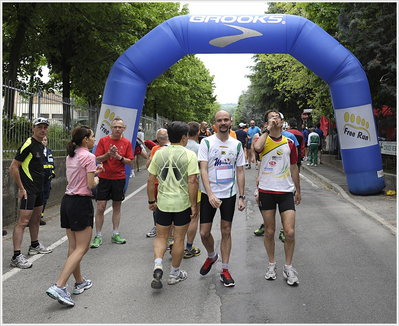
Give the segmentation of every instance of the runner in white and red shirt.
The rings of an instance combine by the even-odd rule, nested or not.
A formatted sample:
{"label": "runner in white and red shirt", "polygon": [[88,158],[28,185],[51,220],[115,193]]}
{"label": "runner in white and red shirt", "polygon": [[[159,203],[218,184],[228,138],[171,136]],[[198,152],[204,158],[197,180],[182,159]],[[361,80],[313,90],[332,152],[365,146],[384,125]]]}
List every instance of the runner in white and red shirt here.
{"label": "runner in white and red shirt", "polygon": [[264,128],[261,135],[254,143],[254,150],[260,155],[261,163],[259,174],[259,205],[264,220],[265,230],[265,237],[264,241],[269,260],[269,263],[265,277],[267,279],[276,279],[277,273],[276,263],[274,255],[275,242],[274,244],[276,205],[278,205],[282,221],[284,226],[285,242],[284,246],[285,252],[285,265],[283,271],[283,275],[286,279],[289,285],[294,285],[299,283],[296,270],[292,268],[292,260],[295,244],[295,205],[299,204],[301,200],[299,174],[297,163],[297,151],[294,142],[281,134],[282,124],[283,123],[282,116],[276,109],[266,111]]}

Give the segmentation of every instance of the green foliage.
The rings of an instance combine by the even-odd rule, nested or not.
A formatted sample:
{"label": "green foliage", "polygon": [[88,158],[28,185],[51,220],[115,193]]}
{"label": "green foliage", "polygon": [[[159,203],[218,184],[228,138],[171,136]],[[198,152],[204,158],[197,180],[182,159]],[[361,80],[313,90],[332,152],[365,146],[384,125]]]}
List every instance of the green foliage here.
{"label": "green foliage", "polygon": [[[64,98],[76,97],[94,107],[100,107],[105,84],[112,66],[117,58],[136,42],[157,26],[170,18],[188,13],[188,7],[175,2],[115,2],[101,3],[79,2],[66,3],[62,2],[42,3],[5,3],[3,9],[3,74],[14,73],[14,79],[26,77],[30,84],[42,87],[45,92],[62,91]],[[144,111],[152,115],[160,114],[169,119],[179,119],[183,120],[194,119],[200,120],[207,118],[215,101],[213,80],[201,62],[192,55],[181,60],[167,71],[149,86]],[[40,80],[42,65],[48,65],[51,80],[45,84]],[[64,109],[64,125],[71,125],[68,110]],[[20,64],[16,68],[11,58]],[[37,72],[39,77],[32,77]],[[21,50],[11,52],[15,48]]]}
{"label": "green foliage", "polygon": [[[298,15],[304,17],[317,24],[351,51],[359,60],[363,66],[368,78],[373,101],[377,108],[385,104],[392,107],[396,113],[396,35],[397,7],[396,3],[347,3],[291,2],[273,2],[268,4],[268,13],[276,13]],[[251,105],[264,108],[275,107],[298,118],[304,108],[313,108],[312,117],[315,123],[324,115],[331,121],[335,121],[329,88],[326,83],[295,60],[283,56],[265,55],[256,55],[257,62],[250,77],[251,82],[250,91],[246,93],[239,105],[238,113],[244,114],[244,108],[248,111]]]}
{"label": "green foliage", "polygon": [[[32,124],[31,121],[24,117],[18,117],[14,114],[13,118],[8,118],[3,115],[3,155],[3,159],[9,159],[15,157],[16,151],[27,138],[31,137],[33,133],[31,128]],[[66,146],[71,138],[71,134],[60,124],[53,124],[49,126],[48,133],[48,147],[51,149],[54,156],[66,156]]]}
{"label": "green foliage", "polygon": [[342,9],[338,17],[339,23],[339,41],[354,53],[363,66],[368,78],[373,101],[376,107],[380,107],[383,105],[389,105],[396,113],[396,102],[397,94],[396,90],[397,82],[396,74],[397,60],[397,42],[396,38],[397,32],[397,2],[388,3],[379,2],[377,3],[351,3],[347,11]]}
{"label": "green foliage", "polygon": [[14,158],[16,151],[22,143],[25,140],[32,135],[31,122],[24,117],[18,117],[14,114],[13,118],[8,118],[3,115],[3,149],[10,149],[12,150],[3,151],[3,159]]}
{"label": "green foliage", "polygon": [[154,116],[158,114],[171,120],[190,121],[202,121],[207,119],[213,107],[213,104],[216,100],[213,94],[214,89],[213,80],[208,71],[201,60],[192,55],[187,55],[179,61],[148,85],[144,106],[143,113],[147,115]]}

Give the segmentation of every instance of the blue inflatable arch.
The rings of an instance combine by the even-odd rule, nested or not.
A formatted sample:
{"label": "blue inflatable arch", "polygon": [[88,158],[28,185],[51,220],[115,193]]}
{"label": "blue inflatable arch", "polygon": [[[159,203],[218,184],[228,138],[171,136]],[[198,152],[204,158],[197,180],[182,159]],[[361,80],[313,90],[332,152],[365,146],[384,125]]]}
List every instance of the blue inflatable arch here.
{"label": "blue inflatable arch", "polygon": [[[135,142],[147,86],[153,80],[187,54],[212,53],[269,53],[290,54],[326,82],[329,86],[335,114],[342,155],[343,165],[349,190],[355,194],[366,195],[378,193],[385,187],[382,169],[382,162],[373,112],[371,96],[367,78],[361,65],[353,54],[317,25],[306,19],[298,16],[273,14],[274,15],[189,15],[172,18],[158,26],[123,53],[117,60],[111,70],[106,83],[100,116],[100,120],[105,121],[108,115],[115,113],[122,117],[130,128],[132,144]],[[107,124],[99,122],[96,137],[107,128]]]}

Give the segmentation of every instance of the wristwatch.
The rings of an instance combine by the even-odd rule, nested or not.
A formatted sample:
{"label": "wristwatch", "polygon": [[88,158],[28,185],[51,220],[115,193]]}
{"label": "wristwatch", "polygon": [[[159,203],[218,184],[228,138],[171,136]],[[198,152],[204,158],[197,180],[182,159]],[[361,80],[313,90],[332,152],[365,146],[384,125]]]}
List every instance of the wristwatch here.
{"label": "wristwatch", "polygon": [[121,157],[119,161],[123,162],[124,158],[125,157]]}
{"label": "wristwatch", "polygon": [[266,132],[269,134],[270,134],[270,132],[267,128],[266,126],[261,132],[262,132],[262,134]]}
{"label": "wristwatch", "polygon": [[241,199],[245,200],[246,196],[245,198],[245,195],[241,195],[243,196],[239,196],[239,199]]}

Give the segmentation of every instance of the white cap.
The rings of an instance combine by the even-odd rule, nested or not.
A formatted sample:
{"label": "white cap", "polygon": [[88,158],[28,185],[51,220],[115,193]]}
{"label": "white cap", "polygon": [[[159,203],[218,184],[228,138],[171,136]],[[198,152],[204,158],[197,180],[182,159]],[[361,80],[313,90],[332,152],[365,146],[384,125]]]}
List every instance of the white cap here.
{"label": "white cap", "polygon": [[243,123],[239,123],[239,127],[241,128],[245,126],[247,124]]}
{"label": "white cap", "polygon": [[49,120],[46,118],[40,117],[36,119],[35,119],[32,124],[34,126],[44,123],[45,124],[50,125]]}

